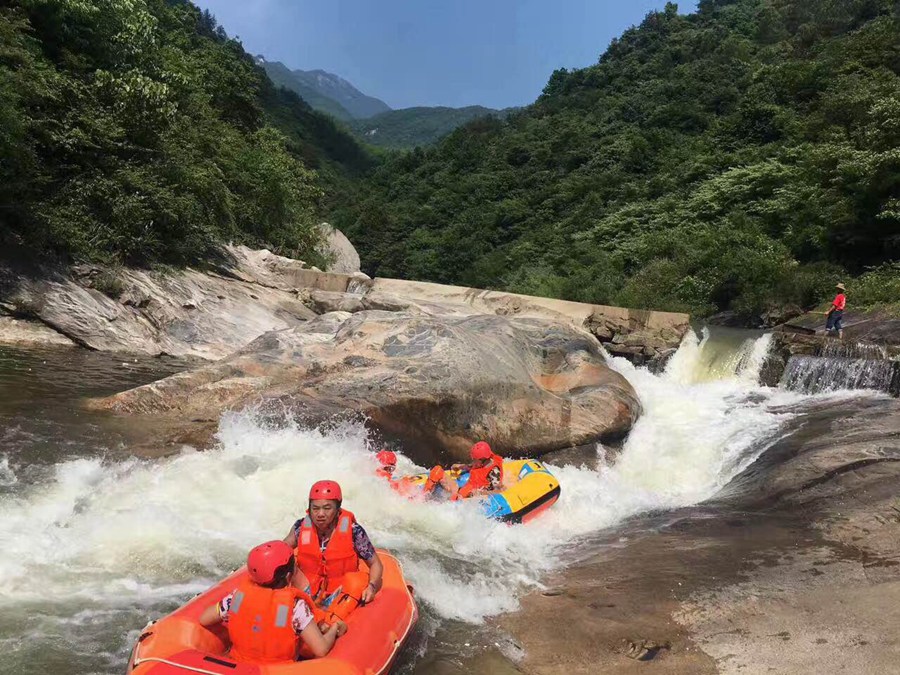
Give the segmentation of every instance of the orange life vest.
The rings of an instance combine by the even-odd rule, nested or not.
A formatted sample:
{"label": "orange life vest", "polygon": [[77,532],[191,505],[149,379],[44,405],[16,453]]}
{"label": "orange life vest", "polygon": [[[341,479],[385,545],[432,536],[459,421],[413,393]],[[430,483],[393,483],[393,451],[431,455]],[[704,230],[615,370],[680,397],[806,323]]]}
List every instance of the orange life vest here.
{"label": "orange life vest", "polygon": [[351,512],[341,509],[338,513],[334,530],[323,552],[317,530],[308,514],[301,522],[296,553],[297,565],[307,578],[310,585],[310,593],[314,598],[321,597],[322,593],[329,594],[335,591],[341,584],[343,576],[349,572],[356,572],[359,568],[359,559],[353,544],[352,527],[356,520]]}
{"label": "orange life vest", "polygon": [[475,491],[488,489],[492,486],[489,477],[490,473],[495,469],[499,470],[501,483],[502,483],[503,461],[499,455],[492,454],[490,462],[486,465],[482,467],[470,468],[469,473],[469,479],[465,486],[459,490],[459,496],[463,498],[471,496]]}
{"label": "orange life vest", "polygon": [[295,603],[299,598],[312,607],[312,602],[304,592],[292,587],[277,589],[265,588],[246,578],[235,591],[229,610],[227,627],[232,646],[230,656],[240,662],[268,662],[291,661],[296,659],[301,641],[292,627],[292,616]]}

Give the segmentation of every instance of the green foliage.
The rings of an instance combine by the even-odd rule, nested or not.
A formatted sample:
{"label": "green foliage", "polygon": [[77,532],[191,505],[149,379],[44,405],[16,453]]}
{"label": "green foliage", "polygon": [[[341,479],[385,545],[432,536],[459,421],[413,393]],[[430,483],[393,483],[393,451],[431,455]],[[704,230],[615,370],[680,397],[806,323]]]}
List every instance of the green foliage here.
{"label": "green foliage", "polygon": [[367,119],[351,121],[349,125],[357,134],[360,139],[377,147],[393,149],[410,149],[433,144],[457,128],[477,118],[492,115],[504,118],[515,109],[495,110],[479,106],[470,106],[461,108],[437,107],[416,107],[385,112]]}
{"label": "green foliage", "polygon": [[323,187],[333,193],[348,189],[351,174],[367,169],[372,161],[352,138],[295,96],[276,88],[236,41],[228,39],[211,15],[182,0],[13,0],[0,9],[0,230],[0,246],[66,258],[137,264],[203,262],[226,241],[248,242],[301,256],[314,256],[319,237],[318,214],[328,206],[322,201]]}
{"label": "green foliage", "polygon": [[900,17],[894,0],[701,0],[697,14],[680,17],[672,2],[614,41],[596,64],[583,70],[556,70],[536,103],[503,119],[477,119],[453,132],[434,147],[393,156],[373,173],[351,208],[341,209],[335,222],[355,241],[369,274],[415,278],[649,308],[684,310],[701,315],[728,309],[750,315],[780,304],[816,305],[835,282],[900,257]]}
{"label": "green foliage", "polygon": [[900,309],[900,263],[895,262],[882,265],[871,269],[853,281],[848,286],[848,298],[851,298],[853,303],[861,307],[874,308],[887,307],[896,310]]}

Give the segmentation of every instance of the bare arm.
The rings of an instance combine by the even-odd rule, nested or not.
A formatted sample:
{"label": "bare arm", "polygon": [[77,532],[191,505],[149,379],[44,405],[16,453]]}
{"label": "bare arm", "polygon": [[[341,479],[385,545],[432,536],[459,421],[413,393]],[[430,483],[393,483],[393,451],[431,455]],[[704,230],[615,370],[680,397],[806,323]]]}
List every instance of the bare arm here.
{"label": "bare arm", "polygon": [[300,633],[301,638],[311,650],[315,657],[320,658],[325,656],[331,651],[338,636],[338,623],[331,626],[323,633],[315,621],[311,621],[304,630]]}
{"label": "bare arm", "polygon": [[287,536],[283,539],[284,543],[288,544],[291,548],[296,548],[298,544],[298,536],[296,531],[293,526],[292,526]]}
{"label": "bare arm", "polygon": [[382,588],[384,567],[377,552],[375,552],[374,556],[365,563],[369,566],[370,578],[369,585],[363,594],[362,602],[367,603],[372,601],[377,593]]}
{"label": "bare arm", "polygon": [[202,626],[206,627],[210,627],[221,622],[222,618],[220,614],[218,603],[207,607],[200,616],[199,621]]}

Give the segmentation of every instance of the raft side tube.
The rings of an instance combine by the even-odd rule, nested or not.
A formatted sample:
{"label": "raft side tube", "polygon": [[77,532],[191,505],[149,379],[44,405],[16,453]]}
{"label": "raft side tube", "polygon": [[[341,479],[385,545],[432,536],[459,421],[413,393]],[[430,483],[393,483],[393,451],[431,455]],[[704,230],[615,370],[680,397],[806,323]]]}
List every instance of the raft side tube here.
{"label": "raft side tube", "polygon": [[232,591],[247,574],[245,567],[164,618],[147,626],[135,645],[128,671],[134,675],[188,675],[192,672],[213,675],[380,675],[388,672],[418,620],[418,611],[411,586],[406,583],[399,562],[389,552],[378,550],[384,566],[383,586],[373,602],[355,610],[347,619],[348,632],[337,641],[331,652],[324,658],[273,663],[238,663],[228,656],[227,631],[220,625],[211,630],[199,625],[199,617],[203,610]]}

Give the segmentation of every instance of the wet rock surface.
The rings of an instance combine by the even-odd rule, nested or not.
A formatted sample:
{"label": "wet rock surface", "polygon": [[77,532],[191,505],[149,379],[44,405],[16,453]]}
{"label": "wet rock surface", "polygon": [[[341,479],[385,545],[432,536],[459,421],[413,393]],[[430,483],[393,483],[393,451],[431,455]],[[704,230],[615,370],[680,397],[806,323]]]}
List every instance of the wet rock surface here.
{"label": "wet rock surface", "polygon": [[354,314],[330,313],[288,329],[266,333],[238,352],[219,362],[96,402],[99,407],[127,413],[176,415],[181,419],[216,420],[223,410],[274,401],[291,410],[348,411],[364,414],[384,433],[401,439],[414,455],[417,447],[432,456],[439,447],[455,458],[465,457],[472,440],[489,437],[495,449],[506,455],[531,455],[625,435],[637,418],[641,408],[633,388],[622,376],[608,368],[598,343],[585,331],[549,320],[482,315],[452,317],[406,312],[362,311]]}
{"label": "wet rock surface", "polygon": [[[523,600],[523,610],[500,621],[527,653],[519,668],[526,673],[656,672],[661,673],[852,673],[895,672],[900,639],[894,629],[900,619],[900,402],[895,399],[871,397],[848,401],[822,401],[798,411],[785,437],[775,443],[711,503],[658,516],[638,518],[583,545],[566,570],[547,581],[555,593],[535,593]],[[634,654],[647,641],[671,646],[657,651],[650,665],[630,658],[622,644],[635,644]],[[552,626],[565,626],[566,649],[560,650],[561,635]]]}

